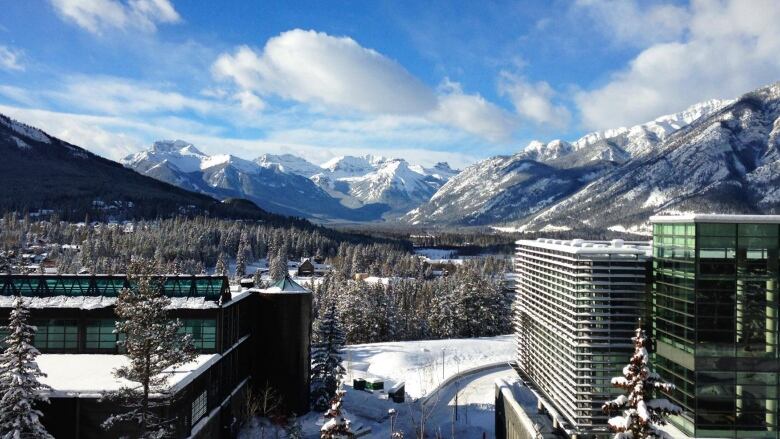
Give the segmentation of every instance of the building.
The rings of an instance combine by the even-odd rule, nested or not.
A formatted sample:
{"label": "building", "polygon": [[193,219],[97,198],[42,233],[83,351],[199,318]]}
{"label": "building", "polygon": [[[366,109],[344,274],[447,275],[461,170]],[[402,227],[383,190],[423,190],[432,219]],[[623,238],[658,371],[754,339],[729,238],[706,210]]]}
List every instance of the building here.
{"label": "building", "polygon": [[[181,320],[185,331],[192,335],[198,354],[196,360],[175,371],[169,380],[172,402],[161,415],[175,420],[176,437],[218,438],[231,437],[235,433],[245,390],[250,386],[274,385],[283,396],[288,412],[304,413],[308,411],[309,365],[309,342],[311,306],[311,294],[297,284],[276,290],[230,289],[227,278],[222,276],[165,275],[159,278],[163,291],[171,300],[170,316]],[[115,322],[114,305],[120,290],[131,287],[125,275],[37,275],[0,275],[0,325],[5,324],[16,296],[23,296],[33,324],[39,327],[33,343],[42,353],[38,360],[41,370],[49,376],[41,380],[52,387],[50,404],[41,406],[45,427],[56,437],[111,437],[128,431],[104,431],[100,425],[116,407],[112,402],[100,399],[104,392],[118,389],[122,384],[113,377],[112,371],[127,362],[117,346],[117,334],[113,333]]]}
{"label": "building", "polygon": [[611,377],[618,375],[633,352],[631,341],[638,320],[646,310],[646,276],[649,270],[650,243],[644,242],[559,240],[541,239],[517,241],[515,264],[517,294],[513,306],[517,339],[517,368],[521,377],[539,397],[540,408],[552,415],[556,427],[572,437],[590,437],[607,435],[607,416],[601,411],[602,404],[619,392],[610,385]]}
{"label": "building", "polygon": [[692,437],[778,438],[778,400],[780,365],[778,361],[778,304],[780,215],[697,215],[652,217],[654,249],[652,297],[653,301],[653,328],[656,344],[654,363],[656,370],[678,388],[668,396],[685,410],[684,415],[671,419],[676,427]]}

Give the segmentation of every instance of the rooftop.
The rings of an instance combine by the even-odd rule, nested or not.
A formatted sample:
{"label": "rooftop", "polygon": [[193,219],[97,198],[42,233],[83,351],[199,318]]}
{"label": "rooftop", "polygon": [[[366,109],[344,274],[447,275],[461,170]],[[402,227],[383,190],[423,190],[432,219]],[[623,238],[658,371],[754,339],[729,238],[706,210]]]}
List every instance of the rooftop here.
{"label": "rooftop", "polygon": [[579,239],[565,240],[545,238],[539,238],[535,240],[517,240],[516,244],[536,247],[551,250],[575,254],[645,255],[649,255],[652,250],[652,243],[649,241],[626,241],[618,239],[607,241],[596,241]]}
{"label": "rooftop", "polygon": [[[36,360],[42,372],[47,375],[39,380],[44,384],[49,385],[52,389],[49,395],[53,397],[100,397],[102,393],[118,390],[125,386],[138,385],[128,380],[116,378],[113,373],[116,368],[130,364],[128,358],[123,355],[97,354],[41,354]],[[171,371],[167,381],[171,391],[176,392],[185,386],[206,370],[221,357],[217,354],[198,355],[195,360]]]}
{"label": "rooftop", "polygon": [[694,223],[696,222],[709,223],[775,223],[780,224],[780,215],[748,215],[726,214],[695,214],[671,215],[658,215],[649,217],[652,223]]}
{"label": "rooftop", "polygon": [[288,275],[276,282],[270,287],[264,290],[260,290],[266,293],[280,293],[293,294],[310,293],[310,291],[299,284],[293,280]]}

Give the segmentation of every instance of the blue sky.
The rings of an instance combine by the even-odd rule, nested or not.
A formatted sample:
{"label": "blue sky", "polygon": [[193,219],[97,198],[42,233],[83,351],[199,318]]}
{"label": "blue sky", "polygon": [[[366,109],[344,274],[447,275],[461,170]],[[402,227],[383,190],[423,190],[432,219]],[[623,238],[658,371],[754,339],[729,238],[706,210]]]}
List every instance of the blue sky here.
{"label": "blue sky", "polygon": [[522,2],[478,1],[346,1],[342,2],[149,0],[33,0],[7,3],[0,19],[0,111],[114,160],[163,138],[182,138],[208,153],[230,153],[250,159],[264,153],[292,152],[319,163],[336,155],[369,153],[404,157],[427,165],[444,159],[460,167],[487,156],[518,152],[532,140],[575,139],[586,132],[644,122],[710,98],[731,98],[780,78],[780,3],[772,0],[667,2],[589,0]]}

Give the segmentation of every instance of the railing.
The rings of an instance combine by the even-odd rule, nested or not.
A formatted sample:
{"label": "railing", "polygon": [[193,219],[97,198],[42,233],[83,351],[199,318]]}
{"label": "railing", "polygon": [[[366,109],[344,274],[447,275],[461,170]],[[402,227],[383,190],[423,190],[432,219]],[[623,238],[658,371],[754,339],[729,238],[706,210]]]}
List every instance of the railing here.
{"label": "railing", "polygon": [[[97,296],[116,297],[124,289],[133,287],[124,274],[109,275],[71,275],[67,274],[57,275],[35,274],[5,274],[0,276],[0,295],[5,296],[45,297],[60,296]],[[207,300],[218,300],[223,296],[229,295],[229,286],[227,278],[223,276],[195,275],[162,275],[156,278],[166,296],[173,297],[202,297]]]}

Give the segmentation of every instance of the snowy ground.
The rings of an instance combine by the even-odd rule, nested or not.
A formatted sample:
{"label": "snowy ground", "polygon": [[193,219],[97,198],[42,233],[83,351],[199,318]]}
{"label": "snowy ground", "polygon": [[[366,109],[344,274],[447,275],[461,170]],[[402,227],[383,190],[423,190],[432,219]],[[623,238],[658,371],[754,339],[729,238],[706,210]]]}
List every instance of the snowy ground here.
{"label": "snowy ground", "polygon": [[[425,413],[425,437],[435,437],[438,431],[445,438],[453,437],[468,439],[494,436],[494,379],[515,376],[514,372],[506,363],[514,357],[513,335],[485,338],[381,343],[348,346],[344,355],[346,371],[344,405],[346,416],[353,422],[353,431],[365,432],[365,437],[390,437],[389,408],[397,411],[396,430],[404,431],[406,437],[415,437],[414,432],[419,429],[421,414]],[[397,404],[390,401],[384,391],[357,391],[352,388],[352,378],[369,377],[384,379],[386,389],[401,381],[406,383],[406,403]],[[318,438],[323,419],[320,413],[313,412],[299,418],[306,438]],[[241,438],[261,438],[260,429],[254,428],[243,431]],[[456,393],[458,397],[458,419],[453,426]],[[492,364],[497,366],[471,373],[467,371]],[[267,428],[265,437],[275,437]],[[444,355],[444,365],[442,370],[442,351]],[[460,379],[453,378],[460,373]]]}

